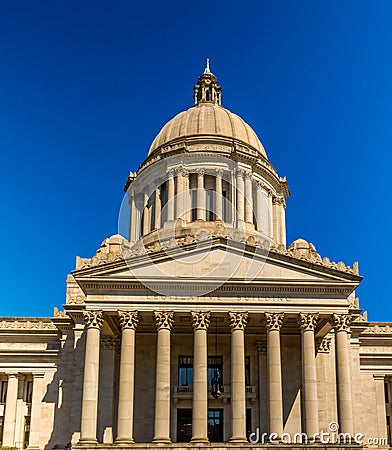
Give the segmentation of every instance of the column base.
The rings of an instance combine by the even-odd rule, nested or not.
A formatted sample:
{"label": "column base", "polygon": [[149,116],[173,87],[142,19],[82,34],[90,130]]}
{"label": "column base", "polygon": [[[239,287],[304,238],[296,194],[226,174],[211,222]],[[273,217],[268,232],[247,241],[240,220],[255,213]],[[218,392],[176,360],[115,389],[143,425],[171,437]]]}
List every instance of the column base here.
{"label": "column base", "polygon": [[130,444],[134,444],[135,442],[133,438],[129,439],[123,438],[125,439],[119,439],[115,440],[115,444],[120,446],[123,445],[125,446]]}
{"label": "column base", "polygon": [[234,436],[229,439],[230,444],[231,443],[248,443],[247,439],[244,437],[236,437]]}
{"label": "column base", "polygon": [[190,442],[193,444],[209,444],[209,442],[208,438],[198,437],[193,437]]}
{"label": "column base", "polygon": [[98,443],[97,439],[93,439],[94,438],[90,439],[81,439],[78,441],[78,445],[94,445]]}
{"label": "column base", "polygon": [[170,438],[165,438],[157,437],[153,439],[152,442],[156,444],[171,444],[172,442]]}

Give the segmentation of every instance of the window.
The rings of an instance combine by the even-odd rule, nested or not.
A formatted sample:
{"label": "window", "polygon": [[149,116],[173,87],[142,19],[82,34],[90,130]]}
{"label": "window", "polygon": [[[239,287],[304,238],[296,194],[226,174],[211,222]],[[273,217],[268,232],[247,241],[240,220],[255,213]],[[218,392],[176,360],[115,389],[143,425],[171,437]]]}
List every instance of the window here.
{"label": "window", "polygon": [[3,431],[4,417],[0,417],[0,446],[2,445],[3,439]]}
{"label": "window", "polygon": [[228,222],[229,221],[228,216],[228,204],[227,195],[227,191],[224,190],[222,193],[223,200],[222,211],[222,218],[224,222]]}
{"label": "window", "polygon": [[223,442],[223,409],[208,409],[208,437],[210,442]]}
{"label": "window", "polygon": [[179,367],[178,376],[178,385],[181,386],[192,386],[193,382],[193,357],[189,356],[180,356],[179,359],[179,364],[178,369]]}
{"label": "window", "polygon": [[179,408],[177,411],[177,442],[190,442],[192,435],[192,409],[186,409]]}
{"label": "window", "polygon": [[31,403],[32,401],[33,382],[34,381],[27,381],[26,386],[25,392],[25,396],[24,401],[27,403]]}
{"label": "window", "polygon": [[0,381],[0,403],[4,403],[6,402],[6,398],[8,382],[6,381]]}
{"label": "window", "polygon": [[215,375],[216,369],[218,369],[220,374],[222,385],[223,383],[223,369],[222,356],[217,356],[215,357],[208,357],[208,386],[212,386],[212,380]]}
{"label": "window", "polygon": [[[178,386],[192,386],[193,382],[193,356],[179,356],[178,373]],[[208,357],[208,386],[211,386],[211,382],[217,368],[220,372],[220,376],[223,384],[223,356],[214,356],[212,357]]]}
{"label": "window", "polygon": [[206,192],[206,220],[209,221],[213,221],[215,220],[214,207],[214,191],[211,189],[207,189]]}
{"label": "window", "polygon": [[246,356],[245,359],[245,382],[246,386],[250,386],[250,356]]}
{"label": "window", "polygon": [[30,416],[25,416],[24,431],[24,448],[27,448],[29,444],[30,430]]}

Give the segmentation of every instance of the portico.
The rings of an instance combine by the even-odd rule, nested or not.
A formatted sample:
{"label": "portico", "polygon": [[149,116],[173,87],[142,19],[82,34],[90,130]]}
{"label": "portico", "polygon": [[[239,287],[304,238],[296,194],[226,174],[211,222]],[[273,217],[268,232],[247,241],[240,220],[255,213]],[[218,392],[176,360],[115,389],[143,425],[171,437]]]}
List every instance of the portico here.
{"label": "portico", "polygon": [[[311,436],[319,432],[316,363],[316,346],[321,337],[314,337],[322,329],[333,329],[334,324],[349,323],[350,316],[346,314],[322,315],[312,313],[254,312],[232,311],[228,313],[207,311],[177,312],[170,310],[153,311],[131,310],[117,312],[121,328],[121,342],[117,422],[113,424],[113,430],[117,430],[115,443],[134,443],[134,415],[139,416],[135,406],[134,393],[142,390],[135,380],[136,365],[135,360],[136,351],[145,352],[137,347],[138,333],[141,337],[140,346],[146,333],[152,336],[156,346],[155,352],[156,358],[151,363],[155,368],[155,393],[146,402],[154,403],[154,419],[150,423],[151,441],[158,444],[177,442],[177,424],[173,422],[184,406],[190,406],[193,412],[191,442],[205,443],[209,441],[208,429],[209,410],[219,404],[228,417],[223,420],[231,429],[224,432],[230,442],[247,442],[247,432],[249,425],[249,417],[253,417],[253,428],[260,427],[257,415],[264,415],[269,427],[261,431],[281,435],[285,429],[284,416],[284,399],[287,390],[282,383],[282,359],[281,338],[296,340],[301,343],[299,355],[303,384],[300,419],[291,421],[299,427],[291,432],[304,432]],[[216,337],[209,323],[219,320],[219,338],[222,345],[219,351],[230,355],[223,369],[225,389],[221,399],[215,400],[210,396],[208,357],[212,357],[212,343]],[[86,329],[85,372],[92,374],[90,367],[99,367],[99,341],[96,331],[101,330],[106,316],[113,313],[106,311],[90,310],[85,313]],[[193,382],[188,386],[180,386],[178,360],[171,359],[172,343],[180,337],[192,344],[185,349],[193,363],[191,369]],[[82,406],[81,444],[97,443],[97,408],[91,404],[92,398],[84,394]],[[343,380],[351,375],[342,353],[348,344],[347,329],[344,338],[336,338],[336,371]],[[100,374],[90,377],[85,375],[83,392],[94,392],[97,399],[100,383]],[[338,405],[338,414],[348,433],[353,418],[344,402]],[[257,348],[260,342],[265,342],[266,367],[260,367]],[[347,399],[345,383],[336,383],[337,398]],[[267,388],[267,398],[262,398],[260,390],[264,384]],[[255,374],[252,380],[245,374],[247,370]],[[247,356],[254,367],[246,367]],[[337,334],[342,332],[340,324],[338,329]],[[247,331],[248,322],[253,325]],[[155,323],[156,331],[151,327]],[[178,336],[175,330],[178,324]],[[255,347],[250,348],[250,341]],[[188,316],[189,323],[184,322]]]}

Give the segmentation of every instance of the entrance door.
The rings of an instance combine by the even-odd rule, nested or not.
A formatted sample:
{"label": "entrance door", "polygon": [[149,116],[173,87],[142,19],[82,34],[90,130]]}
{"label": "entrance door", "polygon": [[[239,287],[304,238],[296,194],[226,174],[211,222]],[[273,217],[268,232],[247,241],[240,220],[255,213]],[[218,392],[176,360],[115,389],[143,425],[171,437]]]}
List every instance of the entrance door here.
{"label": "entrance door", "polygon": [[190,442],[192,435],[192,409],[177,409],[177,442]]}
{"label": "entrance door", "polygon": [[208,437],[210,442],[223,442],[223,409],[208,409]]}

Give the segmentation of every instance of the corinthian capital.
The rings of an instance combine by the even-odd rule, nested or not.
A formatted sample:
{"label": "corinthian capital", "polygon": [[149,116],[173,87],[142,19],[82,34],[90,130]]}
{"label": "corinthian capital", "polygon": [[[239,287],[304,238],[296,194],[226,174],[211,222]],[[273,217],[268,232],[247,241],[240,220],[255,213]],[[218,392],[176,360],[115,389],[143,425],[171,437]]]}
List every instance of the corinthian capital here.
{"label": "corinthian capital", "polygon": [[84,311],[83,314],[85,323],[87,328],[94,328],[99,329],[102,327],[103,321],[103,312],[100,310],[96,310],[94,311]]}
{"label": "corinthian capital", "polygon": [[121,329],[131,329],[136,330],[139,320],[139,315],[138,311],[118,311]]}
{"label": "corinthian capital", "polygon": [[349,328],[352,321],[352,316],[349,314],[333,314],[332,317],[332,324],[335,331],[335,332],[344,331],[348,332],[350,328]]}
{"label": "corinthian capital", "polygon": [[200,329],[204,329],[207,330],[210,323],[210,312],[200,312],[191,311],[191,316],[192,326],[194,330]]}
{"label": "corinthian capital", "polygon": [[224,172],[223,169],[215,169],[216,176],[218,177],[222,177]]}
{"label": "corinthian capital", "polygon": [[247,324],[248,318],[248,312],[229,312],[230,322],[230,326],[232,331],[237,330],[244,330]]}
{"label": "corinthian capital", "polygon": [[298,318],[298,322],[301,330],[306,331],[314,331],[317,325],[319,317],[319,313],[299,313]]}
{"label": "corinthian capital", "polygon": [[161,329],[166,329],[171,330],[172,326],[174,322],[174,315],[173,311],[154,311],[154,315],[157,329],[158,331]]}
{"label": "corinthian capital", "polygon": [[284,313],[265,313],[265,316],[267,324],[267,329],[268,331],[275,330],[280,330],[282,326],[284,318]]}

